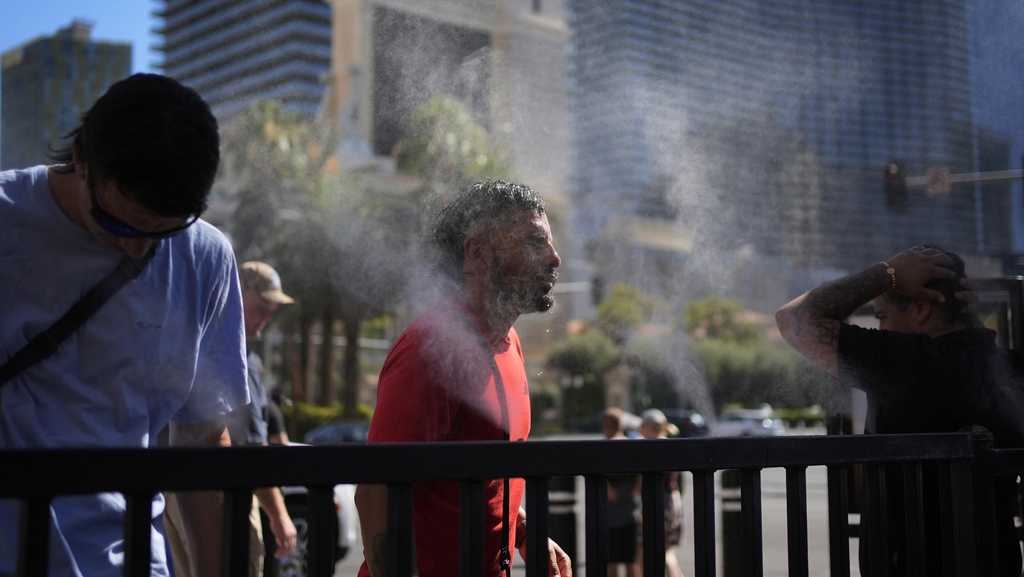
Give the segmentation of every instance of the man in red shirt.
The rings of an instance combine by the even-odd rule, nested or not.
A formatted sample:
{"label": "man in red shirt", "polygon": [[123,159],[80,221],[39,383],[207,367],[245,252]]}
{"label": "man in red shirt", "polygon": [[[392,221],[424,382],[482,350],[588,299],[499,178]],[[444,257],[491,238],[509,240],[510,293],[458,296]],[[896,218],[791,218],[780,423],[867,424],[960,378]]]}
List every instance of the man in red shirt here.
{"label": "man in red shirt", "polygon": [[[379,379],[377,405],[369,432],[369,442],[423,442],[481,440],[525,440],[530,430],[529,392],[521,345],[513,324],[520,314],[548,311],[554,304],[551,294],[561,259],[556,252],[542,199],[527,186],[501,181],[489,181],[471,186],[441,212],[432,237],[446,281],[442,296],[401,335],[387,357]],[[456,483],[437,481],[413,485],[413,524],[419,577],[449,577],[458,573],[459,490]],[[497,577],[510,566],[511,550],[518,547],[525,559],[525,515],[520,506],[524,490],[523,479],[491,480],[485,486],[486,509],[485,558],[488,576]],[[360,485],[356,492],[366,560],[360,570],[359,577],[384,577],[384,548],[387,518],[387,489],[378,485]],[[571,577],[570,560],[558,545],[549,540],[550,576]]]}

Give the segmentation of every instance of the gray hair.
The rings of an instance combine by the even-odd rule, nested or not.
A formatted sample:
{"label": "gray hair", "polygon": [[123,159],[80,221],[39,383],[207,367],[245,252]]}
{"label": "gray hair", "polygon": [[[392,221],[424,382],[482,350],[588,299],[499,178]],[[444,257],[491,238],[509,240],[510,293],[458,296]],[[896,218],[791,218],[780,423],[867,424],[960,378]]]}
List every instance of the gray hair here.
{"label": "gray hair", "polygon": [[518,212],[526,210],[541,214],[545,214],[545,204],[538,194],[528,186],[501,180],[487,180],[472,185],[462,192],[440,212],[432,231],[432,240],[439,257],[439,265],[442,271],[456,280],[461,281],[464,261],[465,240],[482,229],[490,229],[503,223]]}

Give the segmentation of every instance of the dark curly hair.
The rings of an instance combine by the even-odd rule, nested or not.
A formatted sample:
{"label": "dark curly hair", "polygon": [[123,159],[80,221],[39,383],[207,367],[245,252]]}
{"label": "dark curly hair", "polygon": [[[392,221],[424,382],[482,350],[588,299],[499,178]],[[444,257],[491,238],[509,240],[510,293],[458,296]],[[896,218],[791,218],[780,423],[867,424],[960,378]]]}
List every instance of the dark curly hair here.
{"label": "dark curly hair", "polygon": [[501,180],[488,180],[471,185],[440,211],[432,231],[432,241],[439,254],[441,270],[454,279],[461,282],[464,259],[464,247],[466,239],[476,231],[491,228],[502,224],[519,211],[528,210],[544,215],[546,209],[542,198],[528,186]]}
{"label": "dark curly hair", "polygon": [[51,159],[64,165],[69,173],[72,169],[73,150],[77,149],[78,158],[87,168],[90,186],[106,181],[115,182],[123,192],[146,208],[162,216],[185,217],[202,214],[207,206],[208,195],[216,174],[219,161],[219,139],[217,122],[206,102],[193,90],[168,77],[155,74],[136,74],[114,83],[83,115],[80,125],[65,136],[69,143],[51,154]]}
{"label": "dark curly hair", "polygon": [[[935,303],[946,322],[951,323],[963,323],[970,326],[974,324],[975,319],[966,302],[956,297],[956,293],[962,291],[961,284],[966,278],[966,266],[964,260],[956,253],[931,245],[922,245],[923,247],[940,251],[952,261],[952,269],[956,274],[956,278],[946,279],[936,279],[929,282],[925,286],[942,294],[945,299],[945,303]],[[895,306],[903,310],[910,306],[912,299],[896,292],[890,291],[885,294],[885,298]]]}

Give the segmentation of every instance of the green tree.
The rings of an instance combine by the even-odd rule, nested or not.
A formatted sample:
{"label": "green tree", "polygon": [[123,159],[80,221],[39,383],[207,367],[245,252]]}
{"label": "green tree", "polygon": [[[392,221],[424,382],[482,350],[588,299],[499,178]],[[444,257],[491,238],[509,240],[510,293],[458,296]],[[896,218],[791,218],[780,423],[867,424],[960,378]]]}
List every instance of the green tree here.
{"label": "green tree", "polygon": [[[343,386],[341,398],[346,417],[355,416],[360,385],[359,338],[364,321],[393,309],[401,296],[409,265],[413,235],[419,216],[418,197],[405,192],[375,189],[372,175],[342,173],[334,151],[335,135],[270,101],[260,103],[243,112],[224,130],[221,188],[235,206],[230,226],[240,257],[269,259],[280,271],[290,292],[294,292],[298,302],[291,314],[303,337],[300,378],[306,374],[306,367],[315,361],[308,356],[312,328],[316,323],[322,328],[319,366],[320,404],[336,403],[334,341],[336,323],[342,325],[346,339],[342,364]],[[299,388],[296,398],[306,398],[304,383]]]}
{"label": "green tree", "polygon": [[692,339],[716,339],[724,341],[739,343],[753,343],[761,337],[757,326],[741,318],[744,310],[741,304],[733,300],[720,297],[713,296],[692,301],[687,304],[684,313],[684,324],[686,332]]}
{"label": "green tree", "polygon": [[414,110],[407,126],[406,133],[398,142],[396,164],[399,171],[421,177],[436,190],[447,191],[460,190],[469,184],[483,179],[507,176],[509,169],[507,154],[497,145],[492,137],[461,102],[451,96],[441,95],[432,98]]}
{"label": "green tree", "polygon": [[611,339],[598,330],[590,330],[581,334],[571,335],[553,347],[547,359],[547,367],[558,374],[562,395],[562,415],[565,422],[570,425],[594,414],[604,408],[605,392],[604,374],[619,362],[620,350]]}
{"label": "green tree", "polygon": [[617,344],[622,345],[633,331],[642,324],[651,320],[657,306],[657,302],[637,288],[624,283],[620,283],[613,286],[608,294],[597,307],[597,326]]}

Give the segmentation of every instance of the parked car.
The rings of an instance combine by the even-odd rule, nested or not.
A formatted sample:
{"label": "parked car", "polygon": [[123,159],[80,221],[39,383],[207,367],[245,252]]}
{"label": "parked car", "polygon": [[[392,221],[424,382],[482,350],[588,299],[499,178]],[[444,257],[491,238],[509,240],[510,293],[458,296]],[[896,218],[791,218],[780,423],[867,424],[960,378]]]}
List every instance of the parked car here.
{"label": "parked car", "polygon": [[306,433],[303,440],[306,444],[315,445],[326,445],[352,443],[365,443],[367,440],[369,424],[364,421],[334,421],[319,426]]}
{"label": "parked car", "polygon": [[[285,486],[282,490],[286,506],[296,528],[298,539],[297,547],[294,553],[279,561],[279,577],[304,577],[308,575],[309,559],[309,533],[310,521],[308,491],[305,486]],[[333,487],[333,503],[337,524],[331,529],[336,538],[332,539],[336,544],[334,558],[335,563],[345,558],[358,541],[359,524],[354,502],[354,485],[340,484]],[[296,446],[321,443],[308,443],[290,443]],[[307,433],[306,440],[311,437]]]}
{"label": "parked car", "polygon": [[727,411],[722,414],[712,428],[712,435],[717,436],[772,436],[785,434],[785,428],[781,420],[774,417],[770,409],[736,409]]}
{"label": "parked car", "polygon": [[701,413],[687,409],[675,408],[671,408],[662,410],[669,422],[675,425],[679,430],[678,437],[688,437],[707,436],[710,432],[708,425],[704,417]]}

